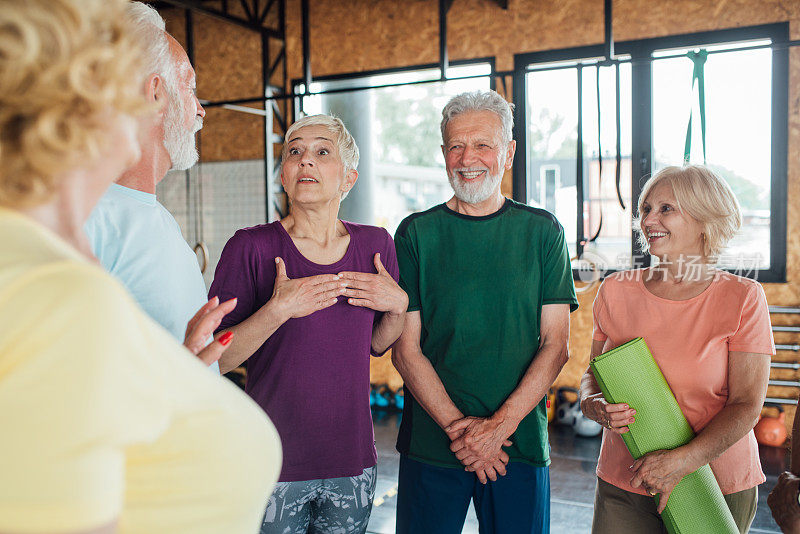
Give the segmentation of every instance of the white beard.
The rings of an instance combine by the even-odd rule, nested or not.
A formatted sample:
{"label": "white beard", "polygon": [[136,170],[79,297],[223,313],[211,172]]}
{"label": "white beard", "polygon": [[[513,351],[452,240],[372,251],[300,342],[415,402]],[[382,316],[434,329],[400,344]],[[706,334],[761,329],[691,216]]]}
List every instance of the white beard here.
{"label": "white beard", "polygon": [[172,164],[171,170],[186,170],[190,168],[198,161],[199,157],[196,147],[195,135],[202,127],[202,117],[196,116],[192,131],[186,131],[181,124],[183,113],[183,105],[177,94],[172,94],[171,98],[172,102],[168,105],[164,121],[164,130],[165,134],[164,143]]}
{"label": "white beard", "polygon": [[[463,202],[471,204],[476,204],[484,201],[490,198],[493,194],[502,180],[503,175],[502,171],[495,176],[489,175],[489,169],[484,167],[473,167],[469,169],[455,169],[448,173],[449,182],[454,191],[456,198]],[[485,170],[486,174],[484,178],[478,182],[471,183],[463,181],[458,173],[461,170]]]}

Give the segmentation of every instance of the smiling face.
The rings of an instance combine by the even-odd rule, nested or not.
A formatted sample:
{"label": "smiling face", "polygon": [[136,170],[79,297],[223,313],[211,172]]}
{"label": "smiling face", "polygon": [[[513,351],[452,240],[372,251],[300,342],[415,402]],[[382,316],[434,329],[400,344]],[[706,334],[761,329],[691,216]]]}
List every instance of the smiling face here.
{"label": "smiling face", "polygon": [[658,184],[650,192],[641,207],[641,226],[648,243],[650,253],[662,260],[669,259],[676,259],[680,256],[703,256],[703,227],[701,223],[680,211],[671,185],[666,181]]}
{"label": "smiling face", "polygon": [[500,184],[504,171],[511,168],[515,147],[515,141],[507,143],[503,140],[501,119],[494,112],[482,110],[466,112],[455,116],[447,123],[445,141],[443,149],[448,177],[455,194],[458,199],[471,204],[479,203],[499,193]]}
{"label": "smiling face", "polygon": [[345,174],[343,165],[338,149],[336,136],[326,126],[310,125],[297,129],[288,140],[286,154],[281,171],[281,179],[283,187],[293,204],[307,204],[339,202],[342,193],[351,189],[357,178],[357,172],[352,170]]}

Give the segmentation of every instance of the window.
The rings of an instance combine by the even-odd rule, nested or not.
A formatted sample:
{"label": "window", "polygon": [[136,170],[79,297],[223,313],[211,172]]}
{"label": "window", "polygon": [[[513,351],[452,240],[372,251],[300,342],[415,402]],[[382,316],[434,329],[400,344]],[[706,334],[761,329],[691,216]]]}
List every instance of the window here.
{"label": "window", "polygon": [[668,165],[681,165],[686,154],[690,163],[705,163],[728,182],[741,203],[745,224],[721,256],[717,266],[769,282],[785,281],[788,52],[771,44],[788,41],[788,24],[776,24],[615,44],[619,63],[607,65],[602,60],[602,45],[518,55],[516,59],[514,87],[517,109],[515,136],[520,144],[514,179],[514,198],[554,212],[566,230],[576,269],[585,264],[581,256],[610,270],[646,265],[649,259],[638,250],[631,226],[639,191],[650,174]]}
{"label": "window", "polygon": [[[616,67],[599,66],[596,60],[586,65],[570,64],[530,71],[525,74],[527,89],[525,122],[528,140],[524,147],[526,151],[527,203],[554,213],[564,227],[568,237],[571,257],[593,256],[606,258],[603,266],[622,269],[631,251],[630,201],[619,205],[616,176]],[[620,65],[621,94],[620,139],[621,153],[619,190],[630,196],[630,63]],[[579,195],[584,199],[582,207],[576,201]],[[598,96],[601,105],[598,112]]]}
{"label": "window", "polygon": [[[342,203],[340,216],[346,220],[385,227],[392,235],[403,218],[414,212],[425,210],[450,198],[452,194],[444,168],[440,132],[441,110],[450,98],[462,92],[490,89],[493,67],[490,62],[482,61],[451,65],[448,71],[448,80],[444,82],[426,81],[440,79],[440,70],[434,66],[387,72],[341,76],[311,82],[311,92],[326,90],[370,87],[372,88],[302,97],[298,110],[308,114],[331,113],[341,118],[353,135],[360,149],[359,179],[351,194]],[[304,90],[303,84],[295,84],[295,91],[299,93]],[[390,85],[413,82],[409,85]]]}
{"label": "window", "polygon": [[[653,54],[653,168],[657,170],[683,159],[689,112],[693,116],[689,162],[706,164],[728,182],[740,202],[745,224],[720,259],[719,265],[724,268],[746,270],[768,270],[770,266],[771,117],[770,107],[772,52],[770,48],[739,50],[742,45],[770,44],[764,41],[733,46],[657,51]],[[693,77],[693,62],[687,54],[702,51],[722,50],[726,52],[708,55],[700,71],[704,79],[705,110],[700,110],[700,93],[697,85],[689,82]],[[702,121],[704,117],[706,125],[704,150]]]}

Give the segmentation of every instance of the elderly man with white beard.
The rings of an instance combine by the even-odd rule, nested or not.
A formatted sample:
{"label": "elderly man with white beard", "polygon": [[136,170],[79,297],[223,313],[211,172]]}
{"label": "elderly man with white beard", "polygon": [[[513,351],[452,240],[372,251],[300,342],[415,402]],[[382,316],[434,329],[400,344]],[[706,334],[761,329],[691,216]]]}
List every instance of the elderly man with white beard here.
{"label": "elderly man with white beard", "polygon": [[445,203],[404,219],[395,236],[401,286],[410,297],[403,333],[395,346],[392,359],[406,383],[406,400],[397,446],[401,454],[397,511],[397,533],[434,532],[441,534],[461,532],[469,503],[473,500],[482,533],[549,533],[549,453],[545,394],[568,358],[569,312],[578,308],[563,228],[551,213],[506,199],[499,193],[503,172],[511,168],[516,145],[512,138],[512,108],[498,93],[490,91],[459,94],[444,107],[441,125],[446,170],[455,195]]}
{"label": "elderly man with white beard", "polygon": [[194,253],[182,236],[180,228],[174,218],[156,199],[156,186],[170,170],[185,170],[197,163],[198,155],[195,144],[195,133],[200,130],[205,113],[195,94],[195,73],[185,52],[178,42],[165,31],[164,21],[155,9],[139,2],[130,2],[126,15],[146,55],[144,59],[150,73],[142,88],[147,99],[160,109],[158,114],[148,115],[138,127],[142,156],[138,163],[119,178],[99,201],[85,226],[93,251],[104,267],[121,281],[145,311],[206,364],[218,372],[217,360],[230,340],[230,335],[220,337],[219,342],[206,346],[208,340],[200,331],[214,331],[224,315],[233,309],[236,300],[220,303],[215,297],[207,301],[205,285]]}

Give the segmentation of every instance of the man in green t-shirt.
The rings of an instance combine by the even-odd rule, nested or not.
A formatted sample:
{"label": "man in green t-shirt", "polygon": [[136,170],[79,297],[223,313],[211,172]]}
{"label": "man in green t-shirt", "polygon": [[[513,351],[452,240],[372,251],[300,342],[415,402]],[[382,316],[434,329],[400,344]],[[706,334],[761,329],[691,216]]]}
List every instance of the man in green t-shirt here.
{"label": "man in green t-shirt", "polygon": [[395,346],[392,360],[405,381],[407,395],[397,446],[401,454],[397,514],[397,533],[461,533],[468,505],[473,499],[482,533],[549,533],[549,453],[545,394],[568,358],[569,313],[578,307],[563,229],[552,214],[504,198],[499,191],[503,173],[511,167],[516,146],[512,138],[512,107],[498,93],[490,91],[460,94],[445,106],[441,125],[446,171],[455,195],[446,203],[407,217],[398,228],[395,238],[402,287],[410,298],[403,334]]}

